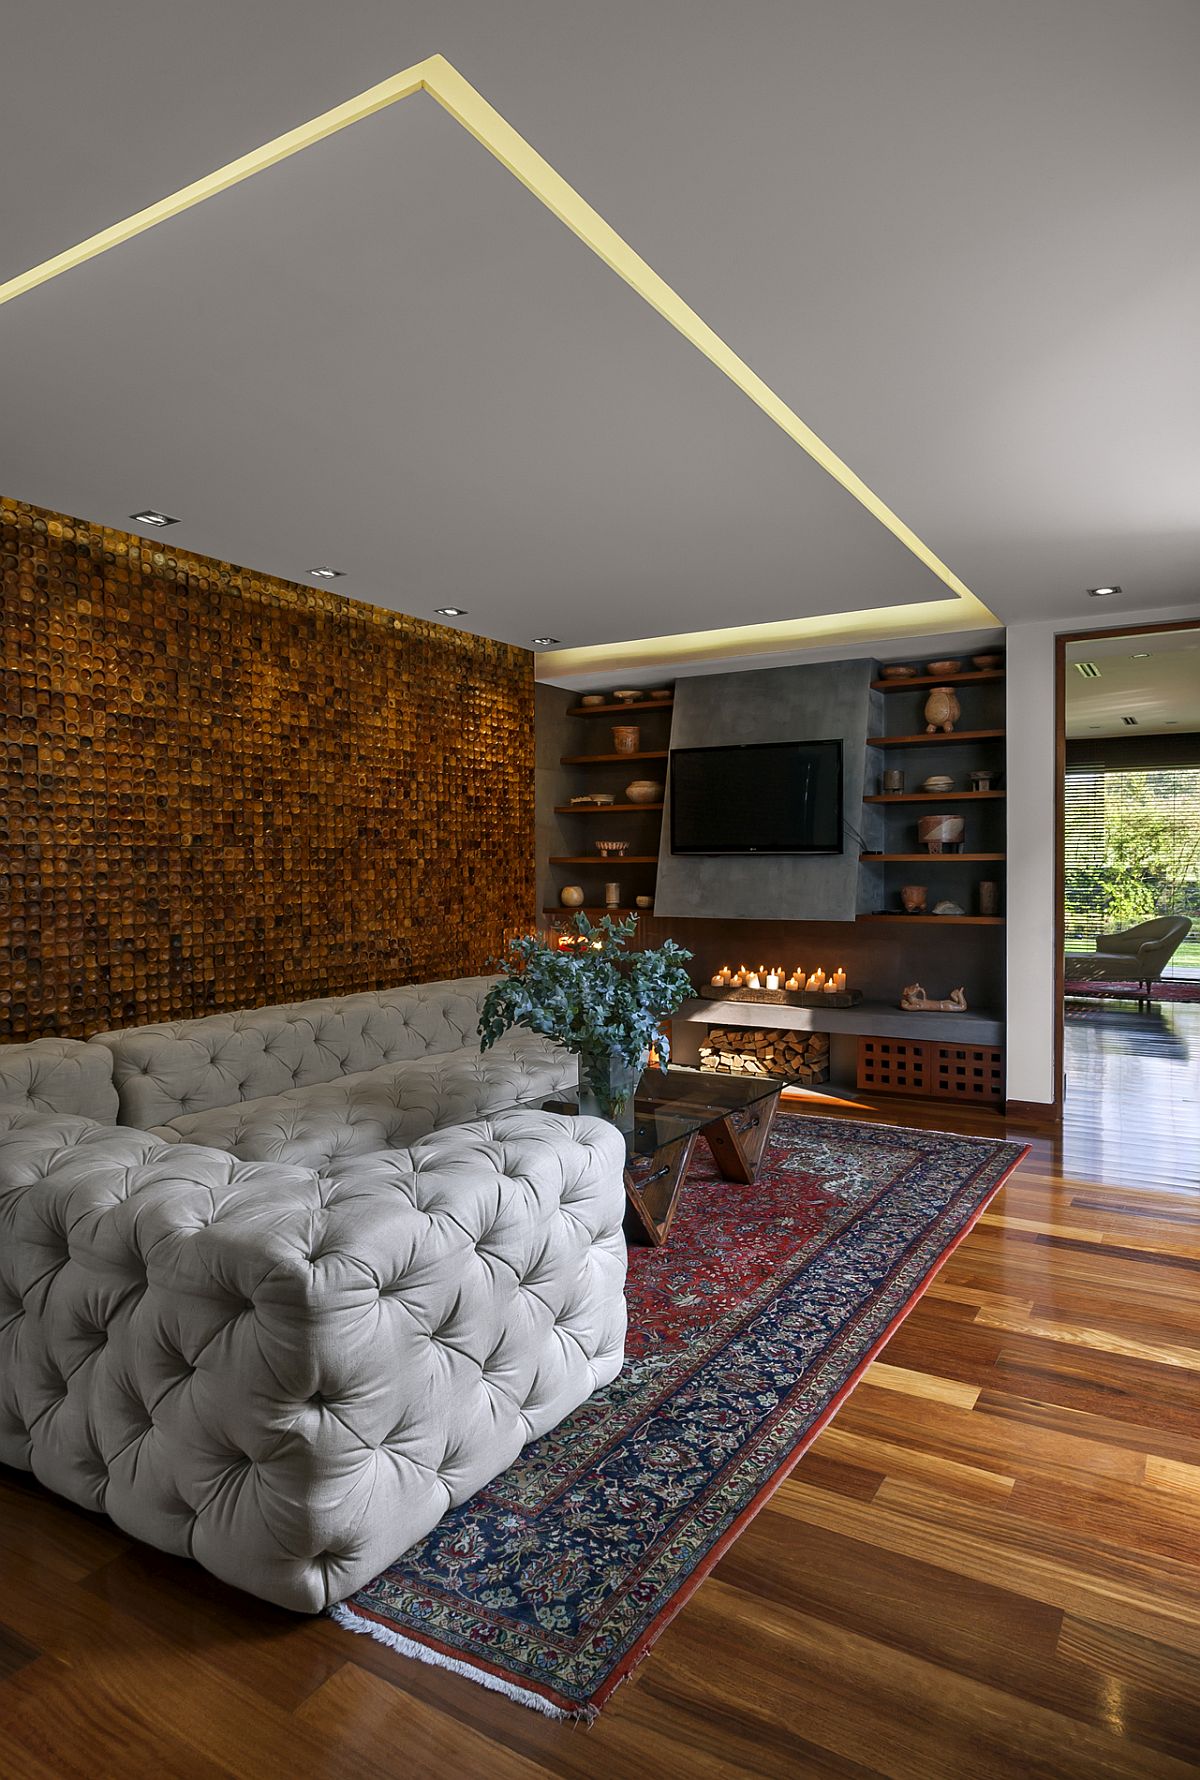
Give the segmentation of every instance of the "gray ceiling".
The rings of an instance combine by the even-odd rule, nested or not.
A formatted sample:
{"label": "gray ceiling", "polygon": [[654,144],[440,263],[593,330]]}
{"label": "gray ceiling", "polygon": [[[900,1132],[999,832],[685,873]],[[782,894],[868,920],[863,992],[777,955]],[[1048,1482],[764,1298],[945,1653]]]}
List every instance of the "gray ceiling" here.
{"label": "gray ceiling", "polygon": [[[1200,733],[1200,629],[1171,632],[1132,633],[1071,642],[1066,650],[1066,732],[1069,737],[1085,739],[1093,735],[1127,735],[1133,733],[1126,719],[1133,718],[1138,733]],[[1077,672],[1076,663],[1090,663],[1097,671],[1095,677],[1083,677]]]}
{"label": "gray ceiling", "polygon": [[[1123,612],[1200,599],[1200,106],[1200,9],[1193,1],[879,0],[496,4],[206,0],[203,6],[46,0],[5,19],[6,96],[0,115],[0,279],[17,272],[427,54],[440,50],[1003,619],[1081,613],[1088,583],[1120,581]],[[470,627],[520,643],[544,632],[576,644],[941,597],[941,586],[422,95],[0,309],[0,490],[115,524],[144,502],[184,514],[172,541],[290,577],[323,560],[350,571],[339,589],[411,612],[466,604]]]}

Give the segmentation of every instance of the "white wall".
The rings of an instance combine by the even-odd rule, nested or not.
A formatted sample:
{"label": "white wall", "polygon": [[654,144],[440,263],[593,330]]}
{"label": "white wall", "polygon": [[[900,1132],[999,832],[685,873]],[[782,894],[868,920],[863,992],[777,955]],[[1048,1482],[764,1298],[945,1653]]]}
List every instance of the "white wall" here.
{"label": "white wall", "polygon": [[1055,640],[1062,633],[1200,619],[1200,603],[1131,614],[1104,605],[1065,619],[1013,624],[1007,629],[1007,725],[1008,849],[1007,884],[1008,1008],[1006,1093],[1013,1100],[1046,1103],[1055,1099],[1055,1038],[1060,1012],[1055,1003],[1055,924],[1054,825],[1056,794],[1055,719]]}

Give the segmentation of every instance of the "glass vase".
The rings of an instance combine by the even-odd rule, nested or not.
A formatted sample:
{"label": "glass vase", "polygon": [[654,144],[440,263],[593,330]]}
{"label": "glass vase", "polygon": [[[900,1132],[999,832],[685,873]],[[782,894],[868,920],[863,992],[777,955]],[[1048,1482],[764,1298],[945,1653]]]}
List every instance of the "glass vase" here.
{"label": "glass vase", "polygon": [[618,1052],[581,1052],[579,1083],[579,1114],[603,1118],[626,1133],[633,1129],[635,1111],[635,1092],[641,1073],[641,1065],[627,1062]]}

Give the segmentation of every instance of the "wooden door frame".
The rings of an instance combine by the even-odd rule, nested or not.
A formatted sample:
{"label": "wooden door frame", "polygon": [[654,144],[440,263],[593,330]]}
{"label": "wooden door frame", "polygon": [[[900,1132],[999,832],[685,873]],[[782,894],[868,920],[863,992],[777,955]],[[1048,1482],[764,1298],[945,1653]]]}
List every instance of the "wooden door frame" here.
{"label": "wooden door frame", "polygon": [[1055,696],[1055,807],[1054,830],[1055,1039],[1054,1048],[1055,1113],[1058,1120],[1062,1117],[1065,1086],[1065,785],[1066,759],[1066,659],[1068,647],[1074,643],[1125,636],[1130,637],[1188,631],[1200,629],[1200,619],[1144,624],[1131,624],[1057,633],[1056,638]]}

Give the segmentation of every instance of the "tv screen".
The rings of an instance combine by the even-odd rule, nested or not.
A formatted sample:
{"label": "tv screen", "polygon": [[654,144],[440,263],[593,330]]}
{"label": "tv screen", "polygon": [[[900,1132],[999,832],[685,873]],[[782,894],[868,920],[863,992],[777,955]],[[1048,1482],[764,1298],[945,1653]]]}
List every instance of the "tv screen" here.
{"label": "tv screen", "polygon": [[767,853],[831,854],[842,853],[842,742],[836,739],[673,750],[671,754],[671,846],[676,854],[744,854]]}

